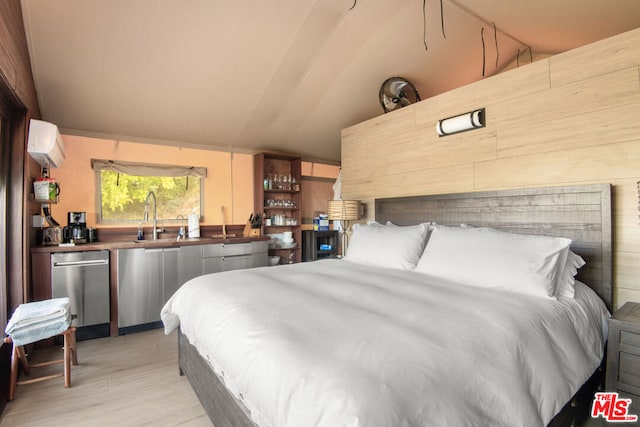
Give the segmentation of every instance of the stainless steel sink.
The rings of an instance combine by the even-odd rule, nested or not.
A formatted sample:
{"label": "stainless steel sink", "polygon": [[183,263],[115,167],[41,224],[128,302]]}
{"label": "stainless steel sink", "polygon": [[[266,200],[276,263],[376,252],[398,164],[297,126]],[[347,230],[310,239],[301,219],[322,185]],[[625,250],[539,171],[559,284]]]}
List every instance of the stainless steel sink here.
{"label": "stainless steel sink", "polygon": [[160,243],[177,242],[176,238],[164,238],[160,239],[154,239],[135,240],[132,242],[137,243]]}
{"label": "stainless steel sink", "polygon": [[134,243],[165,243],[176,242],[174,243],[183,242],[194,242],[206,240],[210,240],[212,239],[207,237],[189,238],[181,239],[178,241],[176,237],[171,238],[165,238],[155,239],[133,240]]}

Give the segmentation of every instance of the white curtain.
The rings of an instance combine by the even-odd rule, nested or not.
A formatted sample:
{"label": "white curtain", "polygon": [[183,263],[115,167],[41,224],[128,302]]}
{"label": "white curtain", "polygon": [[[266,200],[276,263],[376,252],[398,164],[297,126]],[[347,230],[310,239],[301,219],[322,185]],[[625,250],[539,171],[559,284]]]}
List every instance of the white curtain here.
{"label": "white curtain", "polygon": [[171,177],[192,176],[206,179],[207,173],[206,167],[185,166],[154,164],[150,164],[130,162],[106,160],[92,159],[91,163],[93,171],[112,171],[129,175],[138,176],[158,176]]}

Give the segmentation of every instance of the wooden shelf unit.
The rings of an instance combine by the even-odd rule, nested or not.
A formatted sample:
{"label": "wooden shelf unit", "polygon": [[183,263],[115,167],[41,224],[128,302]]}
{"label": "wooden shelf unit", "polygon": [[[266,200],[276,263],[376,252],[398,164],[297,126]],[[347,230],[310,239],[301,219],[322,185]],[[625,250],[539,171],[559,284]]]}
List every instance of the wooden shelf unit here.
{"label": "wooden shelf unit", "polygon": [[[289,249],[269,249],[269,256],[280,256],[283,264],[288,262],[292,253],[295,262],[300,262],[302,258],[302,234],[301,230],[302,214],[301,206],[302,198],[301,190],[302,168],[302,162],[300,157],[268,153],[259,153],[254,156],[254,212],[265,212],[265,219],[281,215],[295,221],[296,225],[276,225],[266,226],[263,220],[262,235],[273,234],[280,234],[286,231],[291,231],[296,247]],[[290,177],[295,180],[296,187],[290,188],[272,188],[265,188],[265,179],[269,176],[273,179],[274,175]],[[292,201],[296,206],[276,206],[268,204],[268,200]],[[287,181],[290,186],[292,183]]]}

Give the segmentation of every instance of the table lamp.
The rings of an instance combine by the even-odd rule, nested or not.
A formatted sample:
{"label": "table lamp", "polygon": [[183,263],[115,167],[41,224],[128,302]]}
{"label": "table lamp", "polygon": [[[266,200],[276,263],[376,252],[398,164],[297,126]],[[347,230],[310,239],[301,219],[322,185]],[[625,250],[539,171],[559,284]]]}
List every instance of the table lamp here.
{"label": "table lamp", "polygon": [[360,219],[360,201],[356,200],[330,200],[328,203],[328,215],[330,220],[338,220],[344,222],[344,227],[341,228],[347,234],[342,236],[342,254],[345,255],[348,244],[348,240],[350,236],[351,230],[349,223],[351,221],[355,221]]}

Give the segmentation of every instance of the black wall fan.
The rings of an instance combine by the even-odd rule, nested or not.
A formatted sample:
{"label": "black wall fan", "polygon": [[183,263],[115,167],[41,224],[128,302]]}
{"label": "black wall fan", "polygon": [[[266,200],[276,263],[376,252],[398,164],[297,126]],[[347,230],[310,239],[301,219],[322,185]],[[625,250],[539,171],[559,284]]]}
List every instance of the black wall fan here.
{"label": "black wall fan", "polygon": [[421,100],[417,90],[414,85],[407,80],[401,77],[393,77],[386,80],[382,85],[379,92],[379,96],[380,102],[385,113],[393,111]]}

